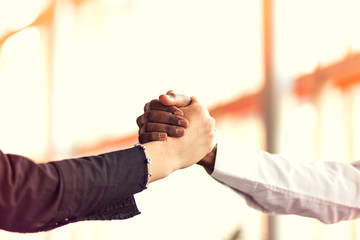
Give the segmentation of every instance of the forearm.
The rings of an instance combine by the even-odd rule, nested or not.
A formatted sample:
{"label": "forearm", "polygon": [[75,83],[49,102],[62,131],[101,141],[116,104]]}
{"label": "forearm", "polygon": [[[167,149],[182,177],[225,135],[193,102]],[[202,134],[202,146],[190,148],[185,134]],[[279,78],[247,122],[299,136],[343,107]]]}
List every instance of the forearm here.
{"label": "forearm", "polygon": [[60,186],[63,186],[63,199],[58,218],[62,218],[71,216],[82,216],[104,208],[109,205],[114,204],[123,199],[141,191],[145,188],[147,180],[147,171],[144,153],[140,148],[132,148],[131,149],[121,150],[99,155],[66,160],[51,163],[58,169],[60,180]]}
{"label": "forearm", "polygon": [[331,223],[360,217],[360,195],[358,194],[360,190],[360,171],[349,164],[330,162],[304,163],[292,162],[286,159],[260,151],[242,158],[237,151],[231,164],[224,163],[227,159],[217,159],[217,165],[212,175],[216,179],[232,188],[243,195],[250,206],[267,213],[274,214],[294,214],[318,219],[325,223]]}
{"label": "forearm", "polygon": [[0,153],[0,228],[5,230],[19,232],[36,232],[51,226],[56,227],[63,219],[78,219],[91,214],[121,201],[144,189],[146,182],[147,173],[145,159],[140,149],[130,149],[101,155],[40,164],[35,163],[29,159],[21,156]]}
{"label": "forearm", "polygon": [[0,228],[11,231],[27,231],[27,225],[31,228],[40,228],[47,221],[52,217],[47,212],[56,212],[62,197],[62,190],[59,186],[59,182],[57,170],[54,166],[47,164],[36,164],[30,160],[24,157],[15,155],[7,155],[0,152],[0,179],[1,184],[0,191]]}

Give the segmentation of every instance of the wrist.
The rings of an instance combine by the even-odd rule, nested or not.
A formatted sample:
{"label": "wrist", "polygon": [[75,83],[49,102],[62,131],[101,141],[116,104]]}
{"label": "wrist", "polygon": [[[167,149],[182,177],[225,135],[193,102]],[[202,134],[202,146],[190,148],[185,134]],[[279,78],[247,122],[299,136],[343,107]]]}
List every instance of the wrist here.
{"label": "wrist", "polygon": [[148,152],[146,146],[140,143],[135,144],[135,147],[140,147],[143,151],[146,159],[147,171],[147,179],[146,188],[147,188],[150,182],[150,179],[152,175],[151,167],[152,161]]}
{"label": "wrist", "polygon": [[142,145],[144,145],[145,146],[152,161],[151,166],[151,173],[152,175],[150,179],[149,178],[149,183],[166,177],[176,170],[173,163],[173,160],[168,152],[167,141],[158,141],[154,142],[150,142]]}
{"label": "wrist", "polygon": [[217,149],[217,145],[216,144],[212,151],[205,156],[202,160],[198,162],[198,165],[200,165],[210,174],[214,171],[216,158]]}

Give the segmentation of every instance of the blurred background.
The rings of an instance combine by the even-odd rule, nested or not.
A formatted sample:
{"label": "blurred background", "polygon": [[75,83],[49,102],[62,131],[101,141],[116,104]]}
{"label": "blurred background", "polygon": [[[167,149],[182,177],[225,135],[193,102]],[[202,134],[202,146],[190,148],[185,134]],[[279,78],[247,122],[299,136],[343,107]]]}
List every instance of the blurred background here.
{"label": "blurred background", "polygon": [[[144,104],[171,89],[181,93],[197,96],[209,109],[219,129],[228,141],[239,141],[242,147],[256,147],[275,153],[283,154],[293,161],[333,161],[352,162],[360,157],[360,118],[360,0],[253,0],[81,0],[0,0],[0,105],[2,113],[0,128],[0,147],[4,152],[21,154],[41,162],[99,153],[133,146],[137,139],[136,118],[142,114]],[[305,217],[289,216],[270,217],[247,207],[243,200],[230,190],[215,181],[198,165],[175,173],[166,179],[152,184],[149,189],[135,196],[142,214],[126,221],[96,222],[81,222],[45,233],[29,234],[17,234],[0,231],[0,239],[79,240],[147,239],[274,240],[300,239],[325,240],[360,240],[360,228],[358,220],[329,225]]]}

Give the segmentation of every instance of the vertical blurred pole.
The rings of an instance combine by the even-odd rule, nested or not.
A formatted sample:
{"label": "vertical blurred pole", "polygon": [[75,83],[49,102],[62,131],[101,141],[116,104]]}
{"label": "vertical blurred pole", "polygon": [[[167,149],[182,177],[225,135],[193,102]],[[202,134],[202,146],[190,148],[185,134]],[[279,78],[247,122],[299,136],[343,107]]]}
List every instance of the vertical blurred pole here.
{"label": "vertical blurred pole", "polygon": [[[275,93],[274,66],[273,29],[273,0],[263,0],[263,39],[264,43],[263,47],[264,55],[264,77],[263,102],[263,114],[265,125],[266,133],[265,146],[267,151],[272,153],[276,151],[275,124],[275,119],[276,115],[275,108]],[[267,240],[276,240],[276,219],[272,216],[268,216],[265,221]]]}
{"label": "vertical blurred pole", "polygon": [[[46,63],[45,65],[47,74],[46,79],[47,79],[46,84],[47,82],[46,91],[47,91],[46,95],[47,107],[46,111],[47,117],[46,124],[47,122],[46,149],[46,154],[45,159],[48,161],[53,160],[53,149],[54,151],[53,140],[53,93],[54,71],[54,63],[55,35],[55,16],[56,0],[52,0],[50,4],[49,14],[44,25],[46,29],[46,37],[47,42],[45,51],[45,59]],[[44,240],[51,240],[51,233],[47,231],[44,235]]]}
{"label": "vertical blurred pole", "polygon": [[45,23],[46,28],[47,40],[46,53],[45,57],[46,63],[45,65],[47,73],[47,79],[46,83],[47,83],[46,89],[47,93],[46,100],[47,98],[47,133],[46,140],[47,144],[46,159],[48,161],[52,160],[53,154],[53,109],[53,92],[54,70],[54,53],[55,45],[54,47],[55,39],[54,41],[55,31],[55,16],[56,0],[52,0],[52,2],[50,5],[49,14],[46,20],[46,25]]}

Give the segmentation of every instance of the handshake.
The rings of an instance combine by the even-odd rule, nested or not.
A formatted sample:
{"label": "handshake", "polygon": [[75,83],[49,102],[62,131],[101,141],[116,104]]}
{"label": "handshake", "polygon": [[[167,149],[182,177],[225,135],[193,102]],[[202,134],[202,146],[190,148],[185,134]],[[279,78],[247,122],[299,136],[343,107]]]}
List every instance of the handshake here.
{"label": "handshake", "polygon": [[144,114],[137,118],[137,124],[139,127],[139,142],[145,146],[152,160],[150,182],[166,177],[171,173],[176,170],[185,168],[197,163],[205,168],[208,172],[212,172],[215,163],[216,149],[216,143],[215,138],[216,134],[215,121],[209,114],[208,110],[194,97],[189,97],[169,91],[166,95],[161,95],[159,99],[155,99],[145,105],[144,110]]}

